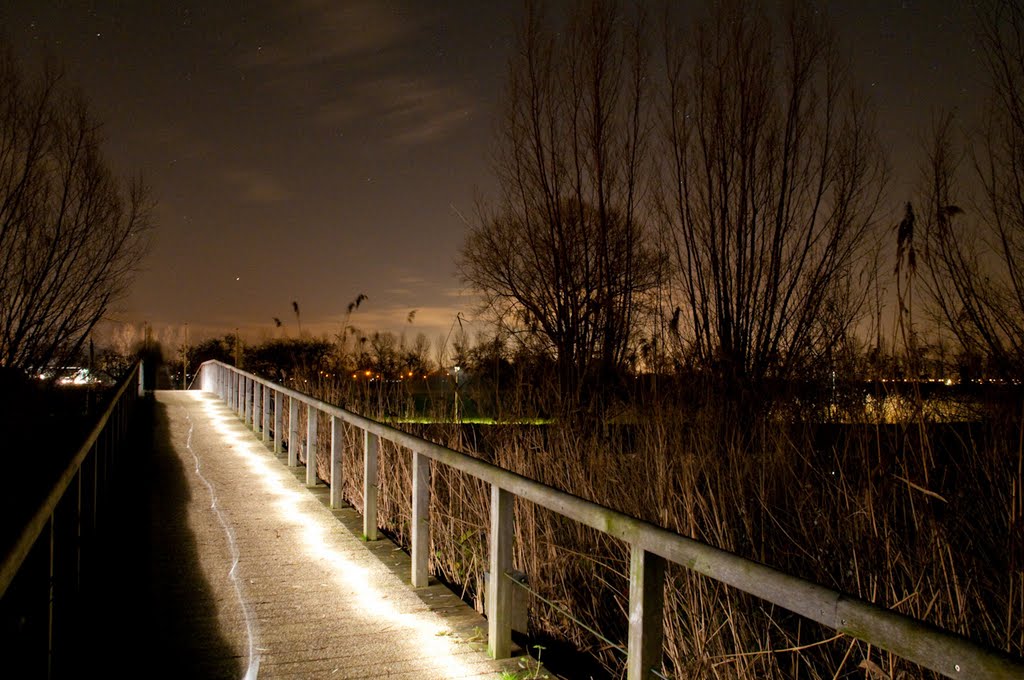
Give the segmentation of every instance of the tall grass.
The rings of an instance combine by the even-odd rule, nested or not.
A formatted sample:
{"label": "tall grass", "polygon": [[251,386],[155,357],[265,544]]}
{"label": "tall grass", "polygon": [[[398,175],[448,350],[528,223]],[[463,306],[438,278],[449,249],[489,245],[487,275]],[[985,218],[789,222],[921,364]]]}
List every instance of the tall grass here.
{"label": "tall grass", "polygon": [[[899,425],[868,421],[847,425],[809,422],[794,413],[740,414],[711,396],[678,385],[617,414],[620,425],[582,430],[563,420],[546,427],[502,426],[472,429],[453,424],[403,426],[417,434],[537,480],[697,539],[935,624],[1016,655],[1024,655],[1024,433],[1018,396],[983,405],[984,419],[973,423],[935,423],[921,409]],[[911,678],[932,676],[914,665],[677,566],[669,566],[665,596],[665,673],[682,678]],[[623,675],[626,628],[628,553],[625,544],[526,502],[516,500],[514,562],[540,597],[530,597],[530,633],[540,639],[560,641],[595,657],[607,678]],[[431,504],[431,569],[480,607],[488,540],[488,490],[483,483],[432,463]],[[411,481],[409,452],[381,442],[379,514],[382,527],[403,544],[408,545]],[[357,394],[345,383],[319,383],[318,396],[377,417],[402,412],[402,390]],[[362,501],[362,442],[346,427],[344,497],[359,508]],[[329,479],[327,437],[322,435],[317,464],[322,478]],[[516,417],[514,386],[502,408],[509,419]],[[582,621],[601,634],[596,637],[571,619]],[[319,432],[328,434],[330,423],[323,417]]]}

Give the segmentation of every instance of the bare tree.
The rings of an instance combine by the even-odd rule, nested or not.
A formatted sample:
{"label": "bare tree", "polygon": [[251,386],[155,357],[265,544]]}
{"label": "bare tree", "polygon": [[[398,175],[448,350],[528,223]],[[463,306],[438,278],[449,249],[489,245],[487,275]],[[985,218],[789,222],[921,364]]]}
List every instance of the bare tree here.
{"label": "bare tree", "polygon": [[999,343],[985,308],[989,295],[981,290],[988,285],[981,268],[979,242],[973,232],[978,228],[976,211],[973,216],[961,207],[967,195],[959,195],[959,185],[965,153],[957,133],[954,116],[947,112],[934,121],[925,152],[923,170],[924,187],[921,198],[924,245],[925,283],[933,312],[943,326],[953,332],[963,348],[973,351],[980,347]]}
{"label": "bare tree", "polygon": [[69,91],[58,72],[49,68],[36,75],[26,76],[10,49],[0,46],[0,367],[20,371],[36,371],[52,365],[63,365],[77,356],[86,337],[111,305],[127,288],[147,244],[150,227],[148,194],[139,180],[126,185],[115,177],[102,156],[99,127],[81,96]]}
{"label": "bare tree", "polygon": [[502,328],[529,343],[540,341],[558,363],[562,395],[575,399],[586,381],[612,378],[633,348],[643,298],[658,284],[658,257],[646,244],[643,216],[643,171],[649,136],[647,104],[648,59],[643,42],[642,17],[628,17],[617,2],[594,0],[575,4],[561,30],[553,30],[548,20],[529,4],[509,71],[505,117],[500,124],[495,166],[503,192],[496,211],[482,211],[461,252],[460,265],[463,279],[482,293]]}
{"label": "bare tree", "polygon": [[850,283],[862,262],[863,246],[871,233],[884,181],[884,165],[869,113],[848,82],[832,31],[811,3],[793,2],[780,22],[773,23],[752,1],[726,0],[715,5],[690,32],[666,31],[666,83],[663,107],[666,153],[661,204],[666,226],[667,247],[674,255],[676,310],[673,327],[695,363],[742,381],[799,375],[827,353],[837,338],[847,337],[868,289]]}
{"label": "bare tree", "polygon": [[924,148],[923,185],[919,198],[924,239],[925,282],[934,314],[943,328],[957,338],[963,355],[973,358],[986,357],[989,370],[1019,375],[1024,367],[1024,274],[1020,260],[1024,254],[1024,167],[1024,10],[1018,2],[993,0],[981,4],[976,15],[979,41],[988,70],[988,97],[981,125],[973,130],[962,131],[954,114],[947,112],[934,119]]}
{"label": "bare tree", "polygon": [[[965,140],[959,139],[952,115],[942,116],[933,127],[927,152],[924,204],[930,293],[940,316],[967,352],[988,355],[990,368],[1019,375],[1024,369],[1024,6],[1009,0],[991,0],[979,12],[980,39],[989,73],[989,101],[981,129]],[[973,161],[965,174],[962,162],[969,157]],[[968,157],[966,148],[974,149]]]}

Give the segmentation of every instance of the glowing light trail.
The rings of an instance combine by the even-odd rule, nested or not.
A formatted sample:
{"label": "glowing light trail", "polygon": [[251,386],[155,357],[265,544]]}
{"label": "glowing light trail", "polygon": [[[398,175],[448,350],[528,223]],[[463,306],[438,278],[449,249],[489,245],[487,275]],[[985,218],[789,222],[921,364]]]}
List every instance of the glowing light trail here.
{"label": "glowing light trail", "polygon": [[233,585],[245,620],[248,645],[248,665],[243,680],[256,680],[259,672],[260,658],[256,651],[256,626],[251,609],[243,592],[243,588],[237,573],[240,556],[233,530],[226,520],[218,505],[217,493],[211,482],[202,474],[200,458],[191,445],[194,426],[188,409],[184,407],[185,417],[189,425],[186,441],[186,448],[191,454],[194,460],[194,471],[207,488],[210,496],[211,502],[210,508],[216,516],[219,523],[227,536],[232,563],[228,574]]}
{"label": "glowing light trail", "polygon": [[417,650],[416,656],[445,678],[480,677],[489,674],[472,655],[467,659],[472,665],[462,662],[467,650],[454,638],[452,629],[429,610],[413,595],[405,599],[395,592],[391,574],[385,568],[374,570],[360,565],[344,553],[338,539],[340,528],[337,522],[310,493],[293,489],[296,484],[294,477],[240,422],[237,417],[212,397],[196,394],[195,398],[202,401],[205,414],[215,429],[230,445],[223,453],[238,456],[259,480],[265,492],[275,498],[271,504],[262,507],[275,511],[281,520],[297,530],[302,550],[312,563],[325,565],[340,591],[355,599],[367,619],[382,629],[403,631],[396,638]]}

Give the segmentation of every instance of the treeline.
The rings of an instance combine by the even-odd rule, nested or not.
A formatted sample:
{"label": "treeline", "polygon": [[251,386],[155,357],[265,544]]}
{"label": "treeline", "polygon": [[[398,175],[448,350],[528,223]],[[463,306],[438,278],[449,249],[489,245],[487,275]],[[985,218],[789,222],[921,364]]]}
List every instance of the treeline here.
{"label": "treeline", "polygon": [[1024,372],[1024,205],[1019,188],[1024,185],[1024,49],[1014,37],[1024,32],[1024,11],[1017,2],[994,0],[979,4],[973,26],[987,72],[987,95],[978,125],[942,112],[922,125],[921,170],[916,194],[893,201],[876,119],[825,14],[809,2],[787,2],[780,12],[747,0],[727,0],[699,9],[633,7],[611,0],[584,0],[556,13],[527,4],[509,69],[494,155],[500,193],[478,208],[457,261],[462,281],[479,293],[494,330],[486,337],[457,346],[379,333],[312,342],[269,341],[242,358],[269,371],[304,369],[371,374],[386,380],[460,368],[503,384],[547,384],[561,407],[604,405],[631,390],[638,374],[686,376],[710,385],[722,394],[763,397],[792,382],[825,384],[866,380],[1020,381]]}
{"label": "treeline", "polygon": [[1024,183],[1024,49],[1014,37],[1024,32],[1024,11],[1017,2],[990,0],[978,6],[973,26],[988,78],[979,124],[962,124],[949,112],[923,122],[919,192],[895,201],[888,192],[887,160],[872,107],[851,76],[850,62],[821,8],[802,0],[783,4],[782,11],[745,0],[727,0],[702,8],[630,6],[611,0],[585,0],[550,14],[530,3],[517,33],[494,150],[500,193],[479,207],[459,256],[460,276],[480,294],[494,332],[462,347],[379,333],[321,341],[271,340],[237,358],[269,371],[353,372],[384,380],[460,369],[502,384],[548,385],[562,407],[601,405],[631,391],[638,375],[682,375],[713,386],[723,395],[777,395],[779,385],[889,379],[1016,382],[1024,372],[1024,201],[1019,190]]}
{"label": "treeline", "polygon": [[659,14],[613,1],[589,0],[551,15],[530,3],[517,35],[494,153],[501,195],[481,206],[459,257],[462,280],[482,294],[488,314],[511,342],[544,354],[555,362],[561,398],[583,404],[638,371],[689,371],[742,390],[791,380],[934,375],[1019,379],[1024,365],[1024,272],[1020,271],[1024,232],[1024,205],[1020,192],[1024,160],[1024,52],[1018,39],[1024,26],[1020,3],[998,0],[979,4],[975,26],[988,75],[982,125],[964,129],[947,113],[926,130],[919,193],[890,205],[886,159],[871,106],[851,77],[850,63],[820,7],[808,2],[785,3],[781,14],[752,1],[728,0],[704,8],[694,20],[672,6]]}

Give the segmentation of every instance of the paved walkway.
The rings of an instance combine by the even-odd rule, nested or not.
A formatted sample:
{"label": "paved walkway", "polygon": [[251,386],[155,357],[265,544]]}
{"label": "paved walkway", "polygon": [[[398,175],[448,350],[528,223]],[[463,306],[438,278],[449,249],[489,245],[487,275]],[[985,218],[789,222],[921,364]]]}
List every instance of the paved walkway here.
{"label": "paved walkway", "polygon": [[484,620],[440,585],[414,591],[408,584],[408,556],[385,539],[368,545],[358,538],[360,521],[353,510],[333,511],[326,505],[326,487],[309,491],[290,470],[221,403],[203,392],[165,392],[156,393],[155,451],[152,463],[153,480],[160,480],[148,514],[153,534],[148,550],[149,574],[139,576],[149,592],[150,608],[139,620],[149,632],[132,636],[143,641],[156,638],[149,664],[161,677],[276,678],[495,678],[503,667],[517,668],[515,661],[499,664],[485,657]]}

